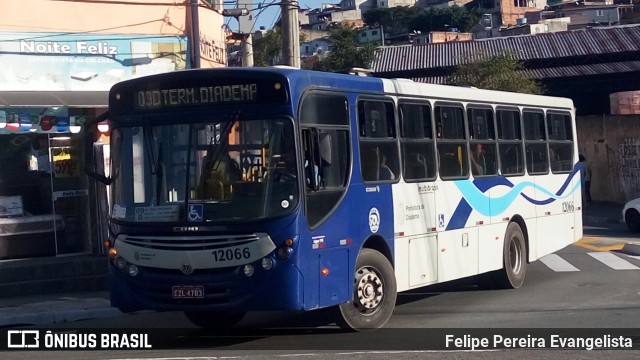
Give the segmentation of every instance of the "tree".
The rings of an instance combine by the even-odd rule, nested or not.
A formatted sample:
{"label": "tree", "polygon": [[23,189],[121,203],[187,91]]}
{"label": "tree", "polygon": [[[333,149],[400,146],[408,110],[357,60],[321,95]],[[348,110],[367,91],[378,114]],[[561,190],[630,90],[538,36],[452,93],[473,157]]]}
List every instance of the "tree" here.
{"label": "tree", "polygon": [[315,65],[315,69],[323,71],[340,71],[355,67],[368,68],[375,57],[377,47],[370,43],[361,45],[358,41],[363,30],[352,26],[341,26],[339,25],[330,29],[329,38],[331,45],[329,53],[325,59]]}
{"label": "tree", "polygon": [[276,28],[266,32],[263,37],[255,41],[253,45],[254,57],[254,66],[259,67],[271,66],[277,64],[281,57],[282,37],[280,28]]}
{"label": "tree", "polygon": [[463,86],[471,86],[484,89],[507,91],[514,92],[536,94],[540,94],[544,93],[544,88],[537,80],[527,77],[524,71],[524,67],[511,52],[503,52],[493,55],[488,54],[484,51],[480,51],[463,57],[461,64],[457,66],[449,77],[448,83],[452,85]]}

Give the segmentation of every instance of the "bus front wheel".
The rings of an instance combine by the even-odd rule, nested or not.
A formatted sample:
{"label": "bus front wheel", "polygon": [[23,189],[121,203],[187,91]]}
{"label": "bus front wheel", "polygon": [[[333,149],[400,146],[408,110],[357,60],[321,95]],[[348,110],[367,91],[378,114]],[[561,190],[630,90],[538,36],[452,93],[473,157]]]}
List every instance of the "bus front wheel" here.
{"label": "bus front wheel", "polygon": [[246,312],[217,312],[195,311],[185,311],[184,313],[190,322],[201,328],[215,330],[223,330],[232,328],[244,318]]}
{"label": "bus front wheel", "polygon": [[388,259],[378,251],[365,248],[361,252],[357,260],[354,281],[354,288],[352,301],[337,306],[338,313],[336,323],[343,329],[358,331],[375,329],[383,327],[391,316],[395,307],[397,291],[394,270]]}

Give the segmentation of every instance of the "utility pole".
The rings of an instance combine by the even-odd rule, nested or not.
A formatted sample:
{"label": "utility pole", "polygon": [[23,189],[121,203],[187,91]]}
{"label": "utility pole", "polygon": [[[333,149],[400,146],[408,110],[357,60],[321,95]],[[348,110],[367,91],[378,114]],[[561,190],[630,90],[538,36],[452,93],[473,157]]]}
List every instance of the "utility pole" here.
{"label": "utility pole", "polygon": [[[239,22],[239,31],[241,38],[242,60],[242,67],[252,67],[254,63],[252,37],[253,23],[253,19],[249,19],[248,21],[244,21],[244,17],[250,16],[250,10],[246,7],[240,7],[232,9],[224,9],[222,12],[222,16],[233,17]],[[239,0],[238,6],[249,6],[251,3],[241,5]]]}
{"label": "utility pole", "polygon": [[253,47],[252,40],[252,36],[251,32],[246,34],[243,34],[243,38],[241,42],[243,55],[242,60],[242,67],[254,67]]}
{"label": "utility pole", "polygon": [[281,26],[283,41],[283,56],[285,64],[293,67],[300,68],[300,44],[298,12],[299,5],[296,0],[281,0],[281,11],[282,15],[281,20]]}
{"label": "utility pole", "polygon": [[200,45],[199,25],[198,6],[198,0],[190,0],[190,29],[191,49],[190,59],[191,64],[191,68],[201,68],[200,58],[201,60]]}

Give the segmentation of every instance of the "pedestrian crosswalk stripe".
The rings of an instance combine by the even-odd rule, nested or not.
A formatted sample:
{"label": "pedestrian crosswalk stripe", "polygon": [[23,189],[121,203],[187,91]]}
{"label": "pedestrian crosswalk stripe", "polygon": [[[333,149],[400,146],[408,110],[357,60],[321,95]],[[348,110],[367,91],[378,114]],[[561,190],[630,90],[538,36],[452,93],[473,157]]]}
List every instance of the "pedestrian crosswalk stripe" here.
{"label": "pedestrian crosswalk stripe", "polygon": [[540,258],[540,261],[552,270],[559,272],[564,272],[581,271],[575,267],[565,260],[559,256],[555,254],[550,254]]}
{"label": "pedestrian crosswalk stripe", "polygon": [[640,256],[636,255],[630,255],[626,254],[624,255],[635,259],[640,260]]}
{"label": "pedestrian crosswalk stripe", "polygon": [[605,252],[589,252],[588,255],[592,256],[592,257],[615,270],[636,270],[640,268],[625,260],[611,253]]}

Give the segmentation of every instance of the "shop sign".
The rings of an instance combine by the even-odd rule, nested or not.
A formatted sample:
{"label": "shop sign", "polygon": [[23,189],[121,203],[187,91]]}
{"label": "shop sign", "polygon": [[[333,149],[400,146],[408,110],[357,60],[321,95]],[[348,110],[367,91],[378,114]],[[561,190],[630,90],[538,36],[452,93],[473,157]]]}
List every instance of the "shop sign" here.
{"label": "shop sign", "polygon": [[70,159],[54,161],[53,164],[53,168],[55,177],[78,177],[80,174],[78,160],[71,158]]}
{"label": "shop sign", "polygon": [[75,197],[84,196],[88,196],[88,190],[86,189],[82,189],[80,190],[73,190],[57,191],[53,192],[53,199],[54,201],[58,199],[58,198]]}
{"label": "shop sign", "polygon": [[[130,35],[111,34],[113,35],[76,33],[62,35],[58,33],[36,32],[0,31],[0,42],[2,46],[0,61],[6,70],[0,85],[0,91],[107,91],[117,82],[144,75],[155,74],[183,69],[186,62],[185,56],[186,38],[171,36],[136,36],[133,40]],[[163,52],[154,52],[150,49],[161,49]]]}

